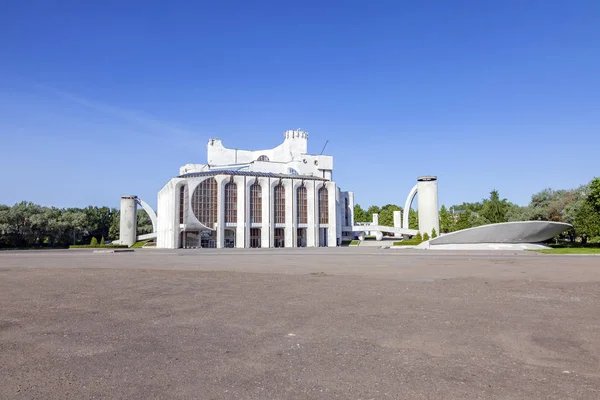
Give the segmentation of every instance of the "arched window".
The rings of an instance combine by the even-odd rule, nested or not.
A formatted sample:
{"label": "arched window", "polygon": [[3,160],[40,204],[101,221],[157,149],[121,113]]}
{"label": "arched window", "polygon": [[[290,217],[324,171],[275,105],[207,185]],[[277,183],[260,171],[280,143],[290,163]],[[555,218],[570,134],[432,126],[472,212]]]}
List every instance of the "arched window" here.
{"label": "arched window", "polygon": [[308,211],[307,210],[307,190],[305,186],[301,186],[297,188],[297,224],[306,224],[307,222]]}
{"label": "arched window", "polygon": [[266,155],[262,155],[258,157],[257,161],[268,162],[269,160],[269,159]]}
{"label": "arched window", "polygon": [[349,203],[348,198],[345,198],[345,226],[349,226],[350,224],[350,216]]}
{"label": "arched window", "polygon": [[329,224],[329,215],[328,194],[328,189],[324,186],[319,189],[318,193],[319,205],[318,204],[319,210],[319,224]]}
{"label": "arched window", "polygon": [[262,191],[261,186],[257,183],[253,183],[250,188],[250,223],[262,223]]}
{"label": "arched window", "polygon": [[284,224],[286,219],[285,206],[285,189],[281,183],[274,187],[274,224]]}
{"label": "arched window", "polygon": [[225,210],[225,223],[237,223],[237,186],[234,182],[230,182],[225,185],[225,204],[224,202]]}
{"label": "arched window", "polygon": [[200,183],[195,189],[191,199],[192,211],[200,223],[213,230],[214,225],[217,221],[217,200],[218,186],[216,180],[213,178],[208,178]]}

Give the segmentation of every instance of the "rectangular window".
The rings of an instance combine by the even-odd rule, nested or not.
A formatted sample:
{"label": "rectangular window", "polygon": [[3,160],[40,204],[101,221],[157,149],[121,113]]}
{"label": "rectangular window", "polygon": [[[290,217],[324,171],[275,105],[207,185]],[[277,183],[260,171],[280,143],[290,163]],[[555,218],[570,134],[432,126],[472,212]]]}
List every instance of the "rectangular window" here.
{"label": "rectangular window", "polygon": [[318,192],[319,202],[319,224],[328,224],[329,222],[328,194],[328,190],[323,186]]}
{"label": "rectangular window", "polygon": [[284,224],[286,219],[285,206],[285,190],[284,185],[280,184],[274,188],[274,224]]}
{"label": "rectangular window", "polygon": [[262,223],[262,191],[261,186],[257,183],[250,186],[250,223]]}
{"label": "rectangular window", "polygon": [[226,184],[225,189],[225,223],[237,223],[237,185],[231,181],[230,183]]}
{"label": "rectangular window", "polygon": [[297,188],[297,224],[306,224],[308,219],[307,200],[307,191],[306,187],[302,186]]}

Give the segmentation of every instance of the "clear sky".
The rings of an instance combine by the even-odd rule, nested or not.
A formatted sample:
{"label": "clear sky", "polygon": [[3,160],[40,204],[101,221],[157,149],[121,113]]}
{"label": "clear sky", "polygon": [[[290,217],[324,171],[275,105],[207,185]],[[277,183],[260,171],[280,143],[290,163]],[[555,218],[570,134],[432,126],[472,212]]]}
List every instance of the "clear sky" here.
{"label": "clear sky", "polygon": [[212,137],[222,139],[225,146],[249,149],[271,148],[282,142],[284,130],[300,128],[309,132],[309,152],[318,153],[329,139],[325,153],[334,156],[334,178],[344,190],[353,190],[360,205],[395,203],[402,205],[417,176],[431,174],[439,176],[440,201],[447,205],[482,199],[493,189],[517,204],[527,204],[532,193],[547,187],[572,189],[600,174],[600,2],[579,0],[299,1],[52,1],[4,0],[0,18],[0,203],[9,204],[22,200],[57,206],[118,205],[121,194],[137,194],[155,207],[157,191],[187,163],[206,162],[206,142]]}

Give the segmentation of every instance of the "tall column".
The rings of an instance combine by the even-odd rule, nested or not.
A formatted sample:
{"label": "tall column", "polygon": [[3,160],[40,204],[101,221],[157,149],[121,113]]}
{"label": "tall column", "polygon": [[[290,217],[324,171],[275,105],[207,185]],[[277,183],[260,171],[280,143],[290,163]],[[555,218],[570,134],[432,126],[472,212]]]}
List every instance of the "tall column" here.
{"label": "tall column", "polygon": [[398,211],[393,211],[393,223],[395,228],[401,228],[402,226],[402,224],[401,211],[397,210]]}
{"label": "tall column", "polygon": [[136,202],[137,196],[128,195],[121,197],[120,210],[120,236],[119,238],[121,243],[130,246],[136,243],[137,237],[137,204]]}
{"label": "tall column", "polygon": [[246,193],[246,178],[243,176],[235,176],[234,180],[237,190],[237,217],[236,238],[235,242],[236,248],[243,248],[247,247],[246,243],[247,233],[247,205],[248,204]]}
{"label": "tall column", "polygon": [[266,248],[271,247],[273,232],[271,225],[272,207],[272,189],[271,185],[270,178],[264,178],[262,177],[258,179],[261,186],[262,194],[262,217],[261,240],[261,247]]}
{"label": "tall column", "polygon": [[[250,214],[251,196],[250,194],[251,190],[251,186],[258,180],[254,177],[249,177],[245,179],[245,191],[244,195],[245,203],[245,240],[244,245],[246,248],[250,248],[250,231],[251,227]],[[261,201],[262,203],[262,196]],[[238,227],[239,230],[239,224]]]}
{"label": "tall column", "polygon": [[328,229],[328,247],[337,247],[337,211],[336,207],[337,199],[337,190],[335,182],[327,182],[326,186],[328,190],[328,210],[329,214]]}
{"label": "tall column", "polygon": [[433,176],[423,176],[418,178],[417,188],[418,196],[418,210],[419,230],[421,234],[428,233],[430,237],[434,228],[439,235],[439,213],[438,200],[437,177]]}
{"label": "tall column", "polygon": [[307,247],[318,247],[318,230],[317,207],[316,191],[315,187],[317,181],[312,180],[304,182],[307,189]]}
{"label": "tall column", "polygon": [[215,178],[217,182],[218,193],[217,194],[217,230],[216,228],[217,236],[216,240],[217,248],[224,248],[225,220],[224,210],[225,200],[224,190],[226,182],[229,182],[230,177],[223,175],[217,175]]}
{"label": "tall column", "polygon": [[296,200],[295,192],[293,183],[293,179],[284,179],[283,183],[285,190],[285,247],[295,247],[296,243],[295,242],[296,234],[295,229],[296,225],[296,221],[294,219],[294,212]]}
{"label": "tall column", "polygon": [[372,216],[372,225],[379,225],[379,215],[378,213],[374,213]]}

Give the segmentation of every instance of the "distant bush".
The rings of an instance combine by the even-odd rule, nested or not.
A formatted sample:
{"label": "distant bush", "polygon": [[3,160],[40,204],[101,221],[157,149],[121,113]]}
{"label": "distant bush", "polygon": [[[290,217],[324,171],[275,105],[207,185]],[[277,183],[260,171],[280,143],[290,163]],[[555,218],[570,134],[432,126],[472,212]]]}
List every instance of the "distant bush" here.
{"label": "distant bush", "polygon": [[90,246],[98,246],[98,239],[97,241],[96,237],[92,237],[91,241],[90,242]]}
{"label": "distant bush", "polygon": [[420,232],[416,232],[418,233],[411,239],[414,239],[420,243],[423,241],[423,238]]}
{"label": "distant bush", "polygon": [[94,245],[89,244],[91,245],[73,245],[69,246],[69,249],[74,249],[93,248],[127,248],[130,246],[124,245],[116,245],[111,244],[107,245],[102,245],[98,244]]}
{"label": "distant bush", "polygon": [[105,239],[103,235],[100,242],[100,243],[103,247],[105,244]]}
{"label": "distant bush", "polygon": [[428,233],[426,231],[423,235],[422,240],[424,241],[428,241],[430,238]]}
{"label": "distant bush", "polygon": [[406,239],[401,241],[397,241],[392,244],[395,246],[415,246],[420,244],[421,242],[422,244],[422,240],[418,240],[414,237],[410,239]]}
{"label": "distant bush", "polygon": [[434,227],[432,230],[431,237],[433,239],[437,237],[438,236],[436,231]]}

